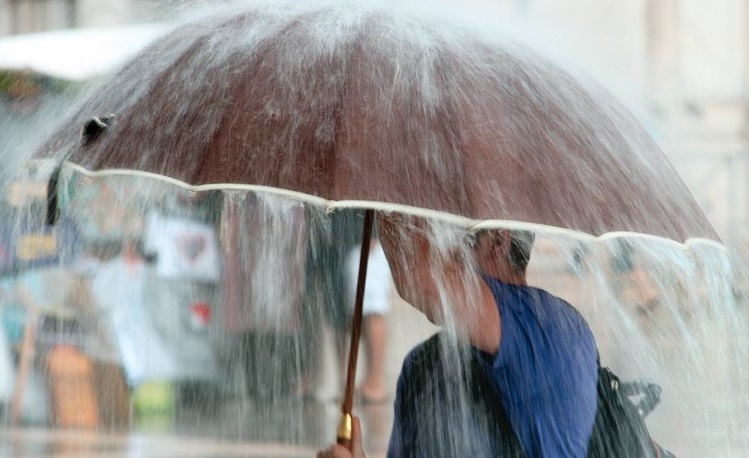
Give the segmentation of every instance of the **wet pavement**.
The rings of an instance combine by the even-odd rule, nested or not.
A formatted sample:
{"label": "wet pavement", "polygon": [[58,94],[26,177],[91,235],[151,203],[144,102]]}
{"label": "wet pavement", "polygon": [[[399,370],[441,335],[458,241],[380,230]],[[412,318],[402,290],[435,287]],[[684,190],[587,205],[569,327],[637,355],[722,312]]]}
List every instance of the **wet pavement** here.
{"label": "wet pavement", "polygon": [[[173,425],[166,427],[152,427],[137,429],[127,433],[111,433],[73,429],[19,428],[0,429],[0,456],[17,457],[228,457],[312,457],[321,446],[334,440],[339,411],[335,403],[329,402],[292,400],[287,403],[275,403],[272,409],[242,401],[224,403],[222,407],[209,415],[198,411],[180,413]],[[375,458],[384,456],[392,420],[392,405],[387,403],[356,408],[355,414],[361,416],[368,455]]]}
{"label": "wet pavement", "polygon": [[0,454],[4,456],[23,457],[74,457],[78,458],[99,457],[287,457],[315,456],[313,449],[280,444],[261,444],[245,442],[235,442],[165,435],[127,434],[128,435],[101,434],[96,432],[29,429],[10,429],[0,431]]}
{"label": "wet pavement", "polygon": [[[224,402],[220,408],[211,413],[183,410],[171,426],[142,428],[126,433],[113,433],[68,429],[50,429],[37,427],[19,428],[0,428],[0,457],[110,458],[213,457],[267,457],[271,458],[314,457],[318,449],[333,440],[339,415],[338,407],[334,401],[306,400],[295,400],[274,403],[272,408],[241,400]],[[746,456],[746,438],[741,435],[731,434],[729,424],[716,425],[693,429],[687,436],[682,433],[670,437],[662,431],[650,431],[678,456],[708,456],[737,457]],[[367,457],[384,458],[392,422],[392,404],[356,406],[355,413],[361,417]],[[735,409],[725,417],[738,421]]]}

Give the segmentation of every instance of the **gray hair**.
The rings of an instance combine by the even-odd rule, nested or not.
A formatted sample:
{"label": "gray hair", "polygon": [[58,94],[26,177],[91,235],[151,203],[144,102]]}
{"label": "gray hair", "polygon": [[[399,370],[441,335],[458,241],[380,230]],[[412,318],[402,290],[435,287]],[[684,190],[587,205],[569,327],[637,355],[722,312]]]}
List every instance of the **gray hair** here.
{"label": "gray hair", "polygon": [[[535,233],[525,230],[503,230],[510,233],[510,239],[511,243],[508,254],[508,260],[514,269],[525,270],[529,262],[532,249],[535,239]],[[475,244],[482,235],[495,231],[486,230],[475,234],[471,243]]]}
{"label": "gray hair", "polygon": [[511,245],[509,254],[510,262],[516,267],[525,270],[529,262],[531,253],[535,240],[535,233],[525,230],[511,230]]}

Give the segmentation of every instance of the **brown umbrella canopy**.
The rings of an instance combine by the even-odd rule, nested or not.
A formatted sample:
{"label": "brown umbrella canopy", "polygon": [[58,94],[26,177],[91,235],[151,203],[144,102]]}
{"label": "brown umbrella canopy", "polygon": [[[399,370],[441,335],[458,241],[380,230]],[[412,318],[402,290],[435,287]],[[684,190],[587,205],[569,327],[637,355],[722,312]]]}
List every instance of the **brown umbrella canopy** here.
{"label": "brown umbrella canopy", "polygon": [[115,114],[115,124],[96,142],[75,152],[69,160],[89,169],[134,169],[168,176],[194,185],[224,183],[256,184],[294,190],[332,200],[366,200],[411,205],[475,218],[523,221],[577,230],[596,235],[619,230],[647,233],[682,241],[690,237],[718,238],[664,154],[624,108],[598,87],[581,83],[568,72],[521,46],[463,25],[419,14],[353,6],[277,7],[257,8],[202,20],[178,29],[136,58],[85,102],[60,130],[42,154],[49,155],[75,142],[82,124],[92,116]]}

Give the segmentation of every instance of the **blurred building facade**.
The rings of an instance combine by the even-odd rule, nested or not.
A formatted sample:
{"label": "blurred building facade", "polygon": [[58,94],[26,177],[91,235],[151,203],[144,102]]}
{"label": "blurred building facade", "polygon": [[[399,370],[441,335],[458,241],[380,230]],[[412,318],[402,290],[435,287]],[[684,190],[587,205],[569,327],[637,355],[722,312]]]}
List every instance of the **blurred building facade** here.
{"label": "blurred building facade", "polygon": [[509,0],[505,1],[471,0],[473,4],[486,6],[496,17],[517,16],[546,44],[552,43],[561,50],[561,54],[602,82],[637,112],[651,133],[663,147],[723,239],[728,245],[739,250],[743,259],[749,259],[749,233],[742,229],[749,223],[749,144],[746,139],[749,116],[749,0],[720,0],[712,2],[697,0],[637,0],[624,2],[615,0]]}
{"label": "blurred building facade", "polygon": [[174,8],[185,2],[160,2],[156,0],[0,0],[0,36],[6,35],[30,33],[69,28],[104,27],[161,18],[165,7]]}
{"label": "blurred building facade", "polygon": [[[460,7],[477,9],[488,19],[505,22],[509,18],[523,29],[531,30],[546,45],[552,43],[577,66],[590,73],[636,110],[667,152],[726,243],[741,250],[742,258],[749,259],[749,233],[741,229],[749,222],[749,144],[746,133],[749,122],[749,0],[721,0],[710,2],[698,0],[568,0],[465,0]],[[0,0],[0,36],[56,29],[106,26],[172,17],[175,10],[186,11],[199,5],[193,0],[158,1],[154,0]],[[452,0],[442,0],[444,4],[456,3]]]}

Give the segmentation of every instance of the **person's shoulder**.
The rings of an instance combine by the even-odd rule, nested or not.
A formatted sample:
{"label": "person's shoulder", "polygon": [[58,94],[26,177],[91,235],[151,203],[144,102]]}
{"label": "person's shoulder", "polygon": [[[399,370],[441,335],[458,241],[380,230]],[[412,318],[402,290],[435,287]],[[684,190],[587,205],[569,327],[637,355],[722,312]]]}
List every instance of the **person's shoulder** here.
{"label": "person's shoulder", "polygon": [[404,369],[422,365],[428,362],[433,361],[435,357],[439,356],[440,346],[440,334],[436,333],[426,340],[420,343],[410,350],[404,360]]}
{"label": "person's shoulder", "polygon": [[433,374],[443,372],[438,368],[442,363],[442,345],[440,337],[440,333],[436,333],[428,339],[414,347],[407,355],[404,359],[400,375],[400,381],[406,383],[412,387],[421,385],[431,378]]}
{"label": "person's shoulder", "polygon": [[543,306],[545,310],[550,310],[560,314],[574,316],[582,319],[582,316],[574,306],[564,299],[542,288],[528,285],[509,285],[513,288],[520,292],[520,294],[525,296],[525,301],[538,306]]}
{"label": "person's shoulder", "polygon": [[[515,291],[507,294],[510,306],[526,311],[520,314],[526,317],[525,321],[529,320],[537,323],[548,332],[563,332],[577,335],[581,332],[588,340],[592,339],[592,332],[587,321],[577,308],[562,298],[544,289],[528,285],[503,285],[510,291]],[[579,333],[571,333],[575,329]]]}
{"label": "person's shoulder", "polygon": [[534,288],[536,294],[540,297],[538,318],[548,333],[555,333],[561,341],[574,342],[581,343],[592,350],[596,348],[595,338],[588,322],[579,310],[567,301],[545,290],[538,288]]}
{"label": "person's shoulder", "polygon": [[571,319],[577,321],[586,322],[583,316],[577,308],[564,299],[540,288],[535,289],[543,296],[546,303],[553,305],[552,310],[559,314],[566,316]]}

